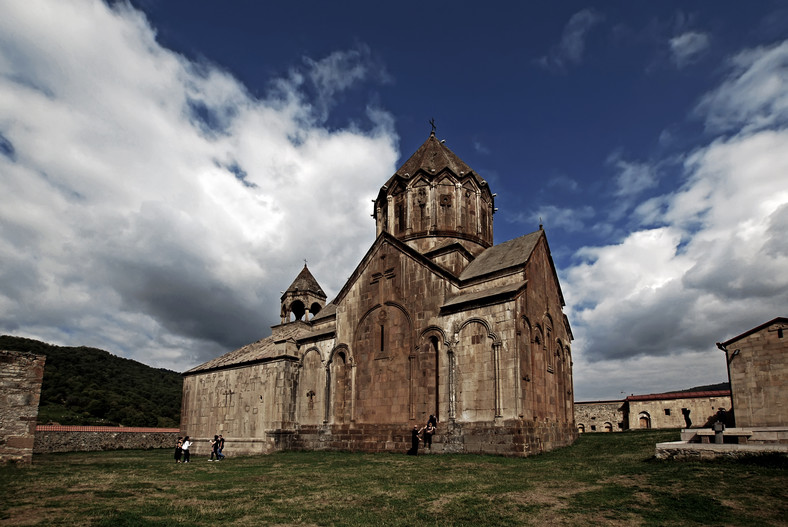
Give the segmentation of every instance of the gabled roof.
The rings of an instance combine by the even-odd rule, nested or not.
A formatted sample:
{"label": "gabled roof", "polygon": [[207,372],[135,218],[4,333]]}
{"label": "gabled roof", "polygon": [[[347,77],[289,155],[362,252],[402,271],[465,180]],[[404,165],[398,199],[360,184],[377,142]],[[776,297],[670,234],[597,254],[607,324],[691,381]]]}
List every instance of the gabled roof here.
{"label": "gabled roof", "polygon": [[387,243],[412,259],[430,269],[436,274],[442,277],[459,287],[459,281],[453,274],[389,233],[384,230],[378,237],[356,267],[354,271],[345,283],[337,295],[331,302],[339,304],[347,293],[359,278],[368,264],[372,256],[382,244]]}
{"label": "gabled roof", "polygon": [[470,262],[476,257],[460,243],[456,241],[449,241],[441,245],[440,245],[424,253],[426,257],[430,258],[455,252],[459,253],[463,256]]}
{"label": "gabled roof", "polygon": [[306,263],[305,263],[304,267],[297,277],[284,293],[301,292],[310,292],[324,299],[326,298],[326,295],[312,274],[308,269]]}
{"label": "gabled roof", "polygon": [[784,324],[788,324],[788,318],[784,317],[777,317],[767,322],[749,330],[743,333],[724,342],[723,345],[726,346],[743,338],[752,334],[760,331],[774,324],[780,323]]}
{"label": "gabled roof", "polygon": [[287,339],[295,339],[301,333],[303,333],[303,324],[280,325],[277,339],[273,335],[262,339],[225,354],[212,360],[195,367],[183,373],[183,375],[188,375],[200,372],[253,363],[260,362],[278,357],[281,351],[277,344],[277,342]]}
{"label": "gabled roof", "polygon": [[310,321],[313,322],[336,315],[337,305],[332,301],[325,305]]}
{"label": "gabled roof", "polygon": [[481,291],[460,294],[455,296],[444,303],[441,307],[441,312],[449,312],[458,311],[466,308],[470,305],[488,305],[492,303],[501,302],[513,299],[526,288],[526,281],[516,283],[492,288],[488,288]]}
{"label": "gabled roof", "polygon": [[530,257],[540,238],[544,233],[543,229],[488,248],[467,266],[460,276],[461,281],[468,280],[507,269],[524,265]]}
{"label": "gabled roof", "polygon": [[730,390],[716,390],[714,391],[693,391],[671,392],[657,394],[631,395],[625,398],[626,401],[665,400],[699,398],[718,397],[724,397],[732,395]]}

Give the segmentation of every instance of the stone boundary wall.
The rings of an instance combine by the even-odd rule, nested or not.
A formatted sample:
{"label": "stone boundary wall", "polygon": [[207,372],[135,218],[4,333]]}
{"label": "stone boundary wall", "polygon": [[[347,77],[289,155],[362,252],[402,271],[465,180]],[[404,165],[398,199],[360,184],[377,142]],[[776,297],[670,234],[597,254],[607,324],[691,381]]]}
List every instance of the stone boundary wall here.
{"label": "stone boundary wall", "polygon": [[23,352],[0,350],[0,462],[5,463],[11,462],[25,464],[31,463],[33,454],[35,430],[46,356]]}
{"label": "stone boundary wall", "polygon": [[181,435],[179,429],[171,428],[110,427],[42,425],[36,426],[35,442],[33,448],[34,454],[51,453],[100,451],[112,450],[141,449],[174,448],[178,436]]}
{"label": "stone boundary wall", "polygon": [[[616,400],[612,401],[574,402],[574,419],[580,433],[617,432],[626,429],[624,418],[624,408],[626,404],[624,400]],[[610,430],[605,426],[609,424]]]}

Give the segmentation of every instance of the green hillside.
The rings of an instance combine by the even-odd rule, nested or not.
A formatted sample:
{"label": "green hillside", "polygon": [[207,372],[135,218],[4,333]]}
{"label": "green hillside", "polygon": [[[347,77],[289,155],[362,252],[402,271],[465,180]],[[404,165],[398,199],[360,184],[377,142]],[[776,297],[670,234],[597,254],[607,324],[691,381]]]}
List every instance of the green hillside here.
{"label": "green hillside", "polygon": [[106,351],[87,347],[61,347],[26,338],[3,335],[0,339],[0,349],[29,352],[47,356],[38,417],[39,424],[54,422],[64,425],[112,425],[158,427],[179,427],[180,411],[182,391],[182,378],[180,374],[169,370],[152,368],[136,361],[115,356]]}

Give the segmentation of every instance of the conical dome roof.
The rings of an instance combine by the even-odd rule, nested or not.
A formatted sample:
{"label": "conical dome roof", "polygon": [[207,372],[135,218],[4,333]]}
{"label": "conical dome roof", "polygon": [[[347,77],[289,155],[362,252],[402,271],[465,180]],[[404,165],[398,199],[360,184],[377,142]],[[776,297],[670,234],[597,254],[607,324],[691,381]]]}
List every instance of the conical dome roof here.
{"label": "conical dome roof", "polygon": [[308,268],[305,263],[304,267],[293,282],[285,292],[285,296],[287,293],[302,292],[308,292],[325,299],[326,295]]}
{"label": "conical dome roof", "polygon": [[447,168],[453,172],[456,176],[465,175],[471,173],[472,169],[446,146],[445,144],[437,139],[433,131],[429,137],[419,148],[394,174],[405,178],[414,176],[419,169],[422,169],[429,173],[440,173],[443,169]]}

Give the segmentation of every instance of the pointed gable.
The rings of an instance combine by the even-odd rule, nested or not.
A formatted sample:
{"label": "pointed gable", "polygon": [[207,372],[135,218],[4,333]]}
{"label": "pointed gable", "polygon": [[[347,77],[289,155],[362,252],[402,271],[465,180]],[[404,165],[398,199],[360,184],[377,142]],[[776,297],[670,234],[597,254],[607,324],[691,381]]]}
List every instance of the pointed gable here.
{"label": "pointed gable", "polygon": [[528,261],[539,240],[543,235],[544,231],[540,230],[488,248],[469,264],[460,276],[461,281],[465,281],[507,269],[523,265]]}

